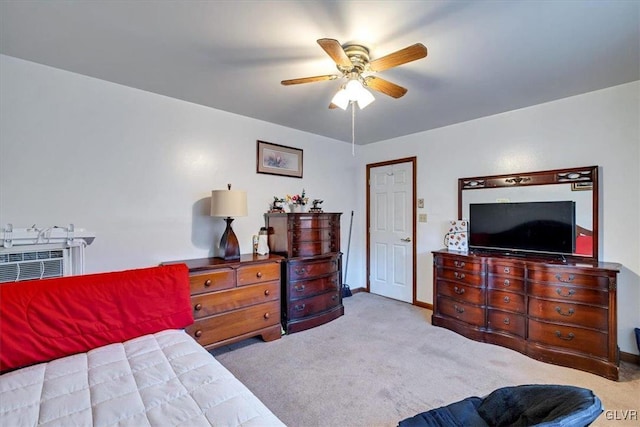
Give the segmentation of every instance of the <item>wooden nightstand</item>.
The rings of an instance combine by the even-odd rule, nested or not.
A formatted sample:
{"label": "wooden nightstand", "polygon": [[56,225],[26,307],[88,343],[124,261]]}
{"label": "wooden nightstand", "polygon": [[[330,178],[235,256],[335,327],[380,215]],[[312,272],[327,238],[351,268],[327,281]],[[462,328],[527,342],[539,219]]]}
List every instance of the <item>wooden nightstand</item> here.
{"label": "wooden nightstand", "polygon": [[281,337],[280,263],[284,259],[277,255],[241,255],[240,260],[227,261],[217,258],[205,258],[166,262],[162,265],[185,263],[189,269],[191,296],[195,323],[186,329],[189,334],[208,350],[255,336],[260,336],[267,342]]}

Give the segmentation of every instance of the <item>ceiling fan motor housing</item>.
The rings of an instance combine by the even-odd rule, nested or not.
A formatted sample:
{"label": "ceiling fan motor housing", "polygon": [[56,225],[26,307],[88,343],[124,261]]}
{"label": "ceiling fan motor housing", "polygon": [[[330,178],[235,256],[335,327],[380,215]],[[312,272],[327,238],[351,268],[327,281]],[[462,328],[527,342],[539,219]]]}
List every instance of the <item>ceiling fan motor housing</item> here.
{"label": "ceiling fan motor housing", "polygon": [[361,45],[345,45],[343,48],[345,53],[349,58],[353,66],[351,68],[338,65],[336,66],[342,73],[347,74],[353,72],[360,74],[366,70],[369,63],[369,50],[365,47]]}

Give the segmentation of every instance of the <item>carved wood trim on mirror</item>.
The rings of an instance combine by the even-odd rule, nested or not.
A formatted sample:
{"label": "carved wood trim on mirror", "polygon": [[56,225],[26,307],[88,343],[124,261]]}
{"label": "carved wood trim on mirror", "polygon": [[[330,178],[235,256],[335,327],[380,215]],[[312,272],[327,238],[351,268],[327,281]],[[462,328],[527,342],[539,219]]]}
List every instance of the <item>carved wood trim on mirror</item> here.
{"label": "carved wood trim on mirror", "polygon": [[[468,218],[469,203],[474,203],[504,201],[544,201],[565,199],[576,201],[577,236],[584,236],[588,242],[586,250],[574,253],[571,257],[584,262],[592,261],[597,263],[599,251],[598,243],[599,239],[599,203],[598,166],[589,166],[572,168],[464,178],[458,179],[458,219]],[[518,191],[510,190],[514,188]]]}

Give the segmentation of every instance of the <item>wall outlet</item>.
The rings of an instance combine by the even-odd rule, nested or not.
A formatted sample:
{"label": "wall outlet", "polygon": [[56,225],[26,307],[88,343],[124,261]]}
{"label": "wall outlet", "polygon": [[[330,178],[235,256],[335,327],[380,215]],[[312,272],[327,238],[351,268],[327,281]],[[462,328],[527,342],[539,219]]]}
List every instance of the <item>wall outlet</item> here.
{"label": "wall outlet", "polygon": [[419,214],[418,219],[418,221],[422,223],[426,223],[427,221],[427,214]]}
{"label": "wall outlet", "polygon": [[424,208],[424,200],[423,198],[419,198],[418,201],[418,208]]}

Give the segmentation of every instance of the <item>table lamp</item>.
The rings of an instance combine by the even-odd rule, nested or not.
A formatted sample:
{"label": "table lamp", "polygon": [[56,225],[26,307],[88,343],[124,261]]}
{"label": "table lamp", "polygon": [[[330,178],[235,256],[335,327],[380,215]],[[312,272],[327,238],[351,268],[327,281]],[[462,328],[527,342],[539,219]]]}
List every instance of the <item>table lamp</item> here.
{"label": "table lamp", "polygon": [[240,252],[238,240],[231,226],[234,217],[247,216],[247,197],[245,191],[231,190],[231,184],[228,184],[228,190],[213,190],[211,197],[211,206],[210,215],[214,217],[221,217],[225,218],[226,224],[226,228],[220,242],[220,247],[223,251],[222,259],[227,260],[236,260],[240,258]]}

